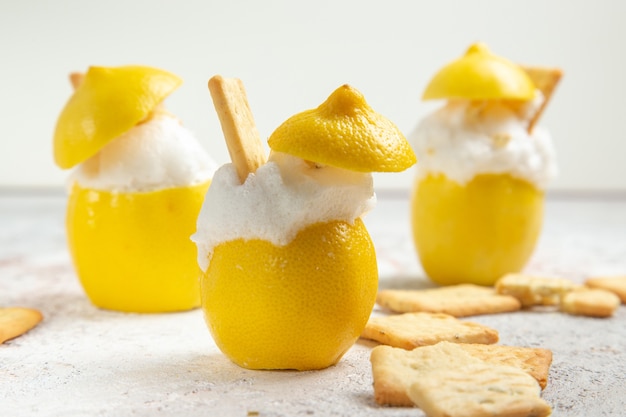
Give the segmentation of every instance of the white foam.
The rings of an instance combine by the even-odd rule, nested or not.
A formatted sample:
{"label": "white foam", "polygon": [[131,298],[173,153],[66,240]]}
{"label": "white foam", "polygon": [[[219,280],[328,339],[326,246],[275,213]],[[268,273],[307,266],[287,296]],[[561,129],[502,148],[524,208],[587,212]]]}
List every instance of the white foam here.
{"label": "white foam", "polygon": [[106,145],[95,155],[78,166],[70,177],[70,182],[76,181],[81,186],[94,189],[127,192],[141,192],[197,184],[210,179],[215,171],[216,165],[203,148],[193,134],[176,119],[169,116],[159,116],[134,127]]}
{"label": "white foam", "polygon": [[313,166],[301,159],[280,153],[272,153],[268,162],[248,177],[244,184],[240,183],[233,164],[223,165],[215,174],[198,218],[197,231],[192,237],[198,248],[198,264],[205,271],[214,247],[221,243],[237,239],[261,239],[279,246],[286,245],[305,227],[322,222],[341,220],[351,223],[368,212],[375,203],[372,175],[368,173],[358,173],[337,168]]}
{"label": "white foam", "polygon": [[418,178],[434,173],[440,173],[461,184],[465,184],[477,175],[490,173],[497,174],[508,173],[515,177],[528,181],[540,189],[544,189],[549,181],[556,175],[557,170],[553,146],[550,134],[545,129],[535,127],[531,136],[527,131],[529,115],[533,113],[543,98],[538,93],[538,100],[524,107],[516,109],[497,101],[478,103],[464,100],[452,101],[445,106],[423,119],[409,137],[418,160],[416,165]]}

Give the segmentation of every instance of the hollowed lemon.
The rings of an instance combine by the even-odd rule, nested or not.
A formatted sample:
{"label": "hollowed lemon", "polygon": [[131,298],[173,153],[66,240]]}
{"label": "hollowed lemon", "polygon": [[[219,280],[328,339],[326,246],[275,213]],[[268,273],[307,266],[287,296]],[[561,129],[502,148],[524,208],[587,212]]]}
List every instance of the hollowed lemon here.
{"label": "hollowed lemon", "polygon": [[208,269],[202,279],[202,300],[208,325],[218,347],[232,360],[240,366],[253,369],[291,369],[304,370],[325,368],[336,363],[358,338],[368,319],[375,300],[378,276],[374,247],[363,223],[358,218],[354,224],[339,222],[322,223],[311,226],[302,231],[286,246],[280,247],[263,240],[236,240],[223,243],[216,247]]}
{"label": "hollowed lemon", "polygon": [[[195,247],[189,239],[195,228],[195,222],[209,183],[204,176],[202,184],[167,186],[156,183],[142,191],[125,189],[147,181],[140,167],[132,166],[127,173],[121,184],[103,187],[83,185],[78,179],[73,181],[66,214],[66,222],[69,247],[78,277],[91,301],[98,307],[128,312],[164,312],[190,309],[199,306],[199,270],[195,261]],[[90,67],[59,115],[54,136],[54,157],[58,166],[65,169],[77,166],[97,179],[112,174],[100,171],[99,155],[108,146],[120,144],[119,140],[138,125],[148,126],[147,122],[170,116],[159,110],[163,100],[183,82],[180,78],[166,71],[144,66],[122,66],[118,67]],[[145,152],[154,167],[163,162],[158,152],[148,148],[150,140],[143,142],[128,154],[133,161],[145,161],[132,152]],[[122,168],[133,163],[107,160],[108,165]]]}
{"label": "hollowed lemon", "polygon": [[[465,54],[436,73],[425,89],[423,99],[448,99],[448,104],[438,114],[453,114],[433,131],[426,125],[420,133],[427,135],[421,151],[431,159],[428,171],[421,173],[414,185],[411,204],[413,235],[420,261],[429,278],[442,285],[465,283],[491,285],[504,274],[521,270],[532,254],[541,229],[544,199],[543,186],[553,166],[549,134],[533,135],[530,123],[540,112],[547,96],[538,93],[534,78],[521,66],[493,53],[482,42],[470,46]],[[464,113],[455,113],[455,108],[467,108]],[[453,178],[462,177],[461,183],[447,177],[446,172]]]}
{"label": "hollowed lemon", "polygon": [[[256,238],[227,239],[216,245],[209,255],[208,268],[202,278],[202,303],[208,325],[219,348],[236,364],[250,369],[321,369],[335,364],[359,337],[368,319],[375,301],[378,277],[375,249],[358,212],[355,219],[327,220],[303,226],[291,241],[282,246]],[[415,157],[407,141],[395,125],[371,109],[358,91],[348,86],[341,86],[318,108],[297,114],[286,121],[272,134],[268,142],[273,151],[294,157],[310,170],[349,171],[358,176],[375,171],[400,171],[413,164]],[[332,175],[313,175],[319,180],[307,180],[307,190],[334,186]],[[265,225],[257,217],[240,221],[261,230]],[[289,204],[283,201],[276,208],[280,213],[289,211]],[[303,185],[286,173],[281,173],[281,179]],[[273,210],[271,200],[262,210]],[[209,191],[207,198],[218,198]],[[329,205],[343,203],[332,200]],[[371,187],[371,181],[365,181],[366,186]],[[365,198],[372,198],[373,190]],[[280,169],[291,169],[284,164]],[[335,183],[340,181],[338,173]]]}
{"label": "hollowed lemon", "polygon": [[493,285],[497,279],[507,273],[521,270],[532,254],[541,229],[543,214],[544,194],[528,182],[503,174],[487,174],[476,176],[464,186],[442,175],[431,175],[416,181],[413,192],[411,204],[413,236],[421,263],[428,277],[438,284],[447,285],[469,282],[484,285]]}
{"label": "hollowed lemon", "polygon": [[74,185],[69,197],[66,219],[67,233],[70,252],[80,281],[88,297],[96,306],[107,309],[131,312],[163,312],[185,310],[198,307],[200,303],[199,282],[200,271],[196,262],[196,249],[188,237],[194,232],[196,222],[209,182],[197,185],[146,192],[117,192],[93,190]]}

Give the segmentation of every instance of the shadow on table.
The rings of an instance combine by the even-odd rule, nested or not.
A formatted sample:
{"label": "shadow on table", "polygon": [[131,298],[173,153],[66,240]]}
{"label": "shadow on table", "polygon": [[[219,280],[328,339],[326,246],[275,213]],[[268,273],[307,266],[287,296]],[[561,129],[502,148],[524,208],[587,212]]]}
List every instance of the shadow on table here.
{"label": "shadow on table", "polygon": [[[339,400],[354,407],[378,408],[371,390],[371,376],[356,371],[353,361],[344,359],[334,366],[323,370],[313,371],[290,371],[249,370],[237,366],[220,353],[212,352],[205,355],[194,354],[184,355],[179,353],[166,362],[153,359],[137,360],[128,368],[117,370],[115,377],[131,387],[141,387],[134,390],[149,393],[159,393],[159,400],[164,407],[169,403],[182,402],[204,407],[225,407],[229,405],[238,404],[249,411],[294,412],[298,414],[308,414],[327,407],[336,407]],[[139,399],[143,394],[130,390],[130,400],[134,401]]]}

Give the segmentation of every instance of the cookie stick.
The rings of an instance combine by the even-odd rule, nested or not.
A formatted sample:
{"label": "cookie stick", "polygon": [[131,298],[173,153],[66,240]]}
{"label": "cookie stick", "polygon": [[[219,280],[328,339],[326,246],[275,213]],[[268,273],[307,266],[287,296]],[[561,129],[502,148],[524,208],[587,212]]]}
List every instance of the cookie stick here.
{"label": "cookie stick", "polygon": [[536,88],[540,90],[544,96],[544,99],[539,108],[530,120],[526,131],[531,134],[540,117],[544,111],[554,91],[562,76],[562,71],[557,68],[546,68],[538,67],[522,66],[522,68],[527,74],[536,86]]}
{"label": "cookie stick", "polygon": [[247,99],[243,83],[237,78],[225,78],[217,74],[209,80],[208,85],[221,125],[231,159],[237,171],[241,183],[245,182],[249,174],[255,172],[257,168],[266,162],[266,157]]}
{"label": "cookie stick", "polygon": [[86,74],[79,72],[73,72],[69,74],[69,79],[71,84],[74,90],[78,89],[78,88],[82,83]]}

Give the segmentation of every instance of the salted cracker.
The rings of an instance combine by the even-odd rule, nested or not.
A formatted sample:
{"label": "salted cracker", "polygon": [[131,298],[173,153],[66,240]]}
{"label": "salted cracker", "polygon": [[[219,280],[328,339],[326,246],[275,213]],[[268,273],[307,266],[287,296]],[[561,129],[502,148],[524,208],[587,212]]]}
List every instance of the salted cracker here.
{"label": "salted cracker", "polygon": [[620,304],[620,298],[614,293],[610,291],[598,288],[581,287],[564,295],[561,300],[560,307],[561,311],[574,315],[578,315],[603,318],[612,316]]}
{"label": "salted cracker", "polygon": [[536,380],[519,368],[506,365],[495,365],[483,362],[466,364],[460,367],[450,367],[446,365],[447,358],[442,358],[439,368],[426,373],[412,384],[408,390],[408,397],[429,417],[485,417],[489,416],[510,417],[543,417],[551,415],[551,408],[540,396],[540,388]]}
{"label": "salted cracker", "polygon": [[408,388],[425,374],[435,369],[443,356],[448,359],[450,366],[460,366],[470,363],[480,363],[479,359],[475,358],[454,343],[443,342],[433,345],[407,350],[384,345],[379,345],[372,350],[370,357],[372,368],[375,399],[378,404],[396,406],[414,406],[407,393]]}
{"label": "salted cracker", "polygon": [[504,276],[497,281],[495,285],[496,290],[499,294],[512,296],[518,299],[524,307],[528,307],[538,305],[548,306],[553,305],[559,305],[562,296],[580,286],[569,280],[563,278],[535,276],[526,274],[516,273],[512,273]]}
{"label": "salted cracker", "polygon": [[552,353],[549,349],[501,345],[467,344],[458,344],[462,349],[470,354],[474,357],[489,363],[513,366],[523,370],[536,379],[542,389],[546,388],[548,379],[550,366],[552,362]]}
{"label": "salted cracker", "polygon": [[447,341],[455,343],[469,343],[492,344],[498,342],[498,331],[478,323],[460,320],[450,315],[439,313],[431,313],[419,312],[375,317],[371,317],[361,334],[362,338],[374,340],[384,344],[405,349],[412,349],[419,346],[432,345],[442,341]]}
{"label": "salted cracker", "polygon": [[509,295],[498,294],[493,288],[470,284],[456,285],[419,290],[381,290],[377,296],[377,303],[381,306],[393,311],[401,313],[412,312],[422,312],[443,313],[458,317],[464,317],[468,316],[516,311],[521,308],[520,302],[515,298]]}
{"label": "salted cracker", "polygon": [[586,280],[585,283],[588,287],[604,289],[612,292],[616,294],[620,299],[622,303],[626,304],[626,275],[621,276],[603,276],[591,277]]}
{"label": "salted cracker", "polygon": [[539,384],[542,389],[546,386],[552,355],[549,349],[498,345],[466,344],[458,344],[447,342],[441,342],[437,344],[408,350],[382,345],[375,347],[372,351],[370,358],[372,368],[375,399],[378,404],[393,406],[412,406],[413,404],[407,393],[409,387],[425,373],[435,369],[439,366],[436,358],[443,355],[447,355],[449,365],[455,367],[482,361],[496,365],[508,365],[521,369],[533,377]]}
{"label": "salted cracker", "polygon": [[5,308],[0,308],[0,344],[1,344],[8,340],[12,339],[25,333],[33,328],[43,319],[43,315],[37,310],[29,308],[17,307],[7,307]]}

